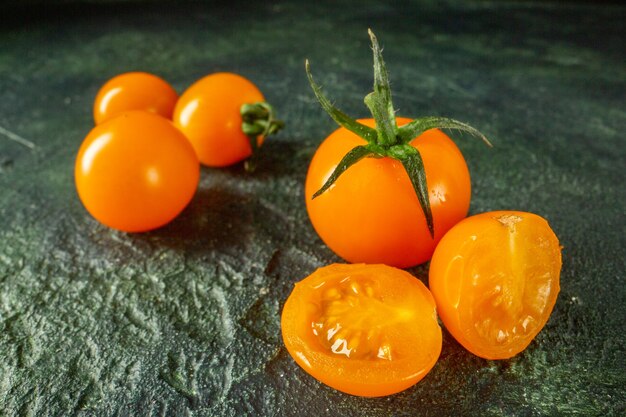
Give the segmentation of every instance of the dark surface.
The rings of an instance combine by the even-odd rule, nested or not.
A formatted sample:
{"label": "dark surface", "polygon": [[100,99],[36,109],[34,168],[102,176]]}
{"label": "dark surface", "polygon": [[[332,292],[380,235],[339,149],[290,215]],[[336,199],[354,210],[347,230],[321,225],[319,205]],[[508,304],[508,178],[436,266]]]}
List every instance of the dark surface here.
{"label": "dark surface", "polygon": [[[304,2],[294,3],[242,2],[235,6],[218,3],[101,3],[50,5],[43,9],[8,7],[0,25],[0,415],[5,416],[249,416],[318,416],[569,415],[592,416],[623,415],[626,411],[625,282],[625,110],[624,7],[526,2],[394,2],[390,4]],[[367,115],[361,98],[371,90],[371,57],[366,29],[371,26],[384,47],[396,105],[401,115],[443,115],[469,122],[490,136],[496,147],[489,151],[479,141],[461,136],[457,142],[467,158],[473,181],[472,213],[501,209],[529,210],[547,218],[564,246],[561,293],[549,323],[525,352],[508,361],[485,361],[465,351],[445,331],[442,356],[430,374],[416,386],[398,395],[379,399],[351,398],[318,383],[298,368],[281,345],[279,312],[293,284],[318,267],[338,260],[319,240],[307,219],[302,195],[307,165],[317,145],[335,126],[315,102],[304,73],[304,57],[310,58],[314,75],[341,108],[354,116]],[[88,216],[77,198],[73,183],[73,162],[80,143],[92,126],[91,105],[97,90],[109,77],[131,70],[146,70],[168,79],[179,92],[207,73],[224,70],[241,73],[258,84],[286,121],[288,128],[265,144],[257,173],[247,176],[240,165],[223,170],[203,169],[198,194],[181,216],[165,228],[147,234],[129,235],[107,229]],[[34,150],[17,143],[15,135],[35,143]],[[410,270],[426,280],[427,266]]]}

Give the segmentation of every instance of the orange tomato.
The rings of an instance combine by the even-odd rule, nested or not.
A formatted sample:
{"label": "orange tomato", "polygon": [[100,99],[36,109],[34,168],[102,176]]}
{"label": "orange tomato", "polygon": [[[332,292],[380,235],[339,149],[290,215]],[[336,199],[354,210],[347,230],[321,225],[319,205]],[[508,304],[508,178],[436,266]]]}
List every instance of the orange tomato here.
{"label": "orange tomato", "polygon": [[[430,129],[409,143],[418,149],[424,162],[434,223],[435,238],[430,235],[423,211],[407,174],[401,163],[391,158],[364,158],[346,170],[328,190],[314,199],[313,194],[321,188],[344,155],[357,145],[365,145],[365,140],[342,127],[326,138],[317,150],[310,164],[305,185],[306,207],[313,226],[324,242],[337,254],[349,262],[382,263],[402,268],[417,265],[429,260],[438,241],[455,224],[466,216],[469,208],[471,192],[469,172],[463,156],[452,140],[440,130]],[[361,119],[361,123],[373,127],[375,122],[371,119]],[[411,119],[397,118],[398,126],[408,123]]]}
{"label": "orange tomato", "polygon": [[441,351],[442,337],[436,314],[434,301],[428,289],[417,279],[404,271],[384,265],[334,264],[319,269],[296,285],[284,306],[281,319],[282,335],[286,348],[298,365],[318,380],[340,391],[354,395],[371,397],[389,395],[406,389],[421,380],[435,364]]}
{"label": "orange tomato", "polygon": [[110,227],[129,232],[141,232],[157,228],[169,222],[178,215],[189,202],[194,194],[199,180],[199,162],[191,146],[182,133],[177,130],[171,122],[157,115],[142,111],[124,113],[97,126],[87,135],[80,148],[75,165],[75,181],[79,197],[85,207],[94,218]]}
{"label": "orange tomato", "polygon": [[429,285],[437,303],[439,315],[446,327],[461,345],[478,356],[489,359],[503,359],[512,357],[525,349],[546,323],[554,307],[559,291],[559,280],[561,265],[561,252],[558,239],[545,220],[536,214],[514,211],[497,211],[472,216],[460,222],[445,235],[437,247],[430,264]]}
{"label": "orange tomato", "polygon": [[99,124],[126,111],[141,110],[152,112],[171,119],[174,107],[178,99],[177,93],[166,81],[152,74],[141,72],[129,72],[117,76],[111,79],[102,86],[97,94],[94,104],[93,111],[95,123]]}
{"label": "orange tomato", "polygon": [[[258,88],[251,82],[242,76],[231,73],[216,73],[207,76],[197,81],[182,94],[175,108],[173,118],[174,123],[188,138],[195,150],[201,163],[208,166],[219,167],[227,166],[243,160],[251,156],[252,150],[249,138],[241,129],[242,119],[240,109],[243,104],[264,101],[264,97]],[[261,144],[262,139],[260,136],[257,143]]]}

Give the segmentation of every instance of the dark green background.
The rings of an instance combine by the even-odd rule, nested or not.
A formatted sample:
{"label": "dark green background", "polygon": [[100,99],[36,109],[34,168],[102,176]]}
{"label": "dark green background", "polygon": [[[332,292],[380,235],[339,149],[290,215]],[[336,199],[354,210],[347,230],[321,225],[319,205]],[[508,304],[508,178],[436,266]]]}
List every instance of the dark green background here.
{"label": "dark green background", "polygon": [[[624,38],[625,7],[607,5],[488,1],[352,2],[114,2],[62,3],[11,2],[0,9],[0,230],[0,416],[299,416],[624,415],[626,398],[624,248],[626,85]],[[454,135],[470,166],[473,185],[472,213],[498,209],[530,210],[547,218],[563,244],[562,291],[549,323],[525,352],[508,361],[485,361],[463,350],[445,330],[442,356],[430,374],[416,386],[397,395],[379,399],[351,398],[318,383],[297,367],[281,344],[279,312],[293,285],[316,268],[339,260],[321,242],[308,222],[303,199],[303,183],[309,161],[317,145],[335,126],[315,102],[306,80],[303,60],[309,57],[314,75],[341,108],[355,116],[367,116],[361,98],[371,90],[372,74],[367,28],[371,26],[383,45],[397,108],[405,116],[442,115],[469,122],[487,134],[496,146],[490,150],[471,137]],[[91,106],[98,87],[115,74],[133,70],[149,71],[166,78],[180,93],[198,78],[215,71],[236,71],[255,81],[287,122],[287,128],[264,146],[257,173],[247,176],[240,165],[223,170],[203,169],[198,194],[181,216],[164,228],[147,234],[130,235],[110,230],[90,218],[77,199],[73,183],[73,163],[79,145],[92,126]],[[9,139],[15,135],[35,143],[34,150]],[[410,270],[426,281],[427,265]]]}

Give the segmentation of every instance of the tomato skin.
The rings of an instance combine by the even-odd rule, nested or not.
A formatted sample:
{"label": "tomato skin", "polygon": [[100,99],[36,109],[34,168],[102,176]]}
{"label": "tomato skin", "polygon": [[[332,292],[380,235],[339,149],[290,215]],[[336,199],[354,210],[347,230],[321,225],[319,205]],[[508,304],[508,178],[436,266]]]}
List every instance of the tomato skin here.
{"label": "tomato skin", "polygon": [[128,232],[143,232],[163,226],[177,216],[193,197],[199,181],[199,163],[194,151],[182,133],[177,130],[170,121],[152,113],[140,111],[134,111],[121,114],[93,128],[84,140],[79,150],[75,165],[75,184],[82,203],[92,216],[109,227]]}
{"label": "tomato skin", "polygon": [[[289,353],[304,370],[318,380],[338,390],[353,395],[371,397],[390,395],[405,390],[422,379],[435,364],[441,351],[442,335],[437,319],[434,300],[425,285],[407,272],[384,265],[344,264],[334,264],[319,269],[296,285],[284,306],[281,318],[281,325],[283,340]],[[322,323],[330,325],[323,328]]]}
{"label": "tomato skin", "polygon": [[[305,186],[306,207],[312,224],[323,241],[337,254],[349,262],[382,263],[401,268],[417,265],[429,260],[437,243],[449,228],[465,217],[469,209],[471,190],[469,172],[463,156],[452,140],[439,130],[433,129],[425,132],[410,143],[421,152],[425,168],[434,223],[435,237],[431,238],[423,212],[409,178],[400,162],[390,158],[365,158],[352,166],[341,175],[332,187],[315,199],[311,198],[322,186],[343,156],[354,147],[366,143],[363,139],[343,128],[339,128],[325,139],[314,155],[308,170]],[[374,119],[363,119],[359,122],[374,127]],[[411,119],[397,118],[398,126],[408,123]]]}
{"label": "tomato skin", "polygon": [[460,222],[445,235],[437,247],[430,264],[429,277],[429,286],[436,300],[439,315],[448,330],[458,342],[475,355],[488,359],[507,359],[523,351],[545,325],[554,307],[560,288],[561,251],[558,239],[545,220],[535,214],[516,211],[495,211],[472,216]]}
{"label": "tomato skin", "polygon": [[94,103],[93,114],[95,123],[99,124],[124,112],[136,110],[142,110],[158,114],[166,118],[171,119],[174,107],[178,99],[178,95],[171,85],[158,76],[144,72],[129,72],[115,76],[104,84],[98,92]]}
{"label": "tomato skin", "polygon": [[[240,114],[240,109],[243,104],[261,102],[265,100],[263,95],[254,84],[242,76],[231,73],[214,73],[199,80],[189,87],[181,96],[174,110],[173,120],[176,126],[187,136],[195,150],[202,164],[214,167],[221,167],[231,165],[247,158],[252,154],[249,138],[241,131],[242,118]],[[259,146],[263,139],[259,138]]]}

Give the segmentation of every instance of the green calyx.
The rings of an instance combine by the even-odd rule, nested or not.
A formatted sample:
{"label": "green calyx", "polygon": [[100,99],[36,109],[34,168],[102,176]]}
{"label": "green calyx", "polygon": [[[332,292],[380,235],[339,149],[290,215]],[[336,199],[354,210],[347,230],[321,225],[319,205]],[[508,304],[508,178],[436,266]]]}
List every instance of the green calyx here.
{"label": "green calyx", "polygon": [[368,31],[372,43],[374,67],[374,91],[366,96],[364,101],[375,121],[375,128],[364,125],[337,109],[323,93],[320,86],[313,81],[308,60],[306,62],[306,72],[311,86],[316,97],[324,109],[339,125],[363,138],[368,143],[355,147],[344,156],[326,182],[313,196],[313,199],[324,193],[350,167],[366,157],[390,157],[401,162],[409,177],[425,216],[430,234],[434,237],[434,226],[424,165],[419,151],[408,143],[427,130],[435,128],[460,130],[481,138],[488,146],[492,146],[486,137],[476,129],[464,123],[448,118],[431,116],[416,119],[400,128],[397,124],[391,97],[388,75],[377,39],[372,31]]}
{"label": "green calyx", "polygon": [[244,166],[247,172],[251,172],[255,170],[256,166],[256,159],[259,147],[258,144],[258,136],[266,137],[276,133],[284,127],[284,122],[280,120],[276,119],[273,107],[268,102],[257,102],[255,103],[246,103],[241,106],[240,111],[242,118],[242,123],[241,128],[243,133],[247,135],[251,145],[252,153],[251,157],[245,161]]}

